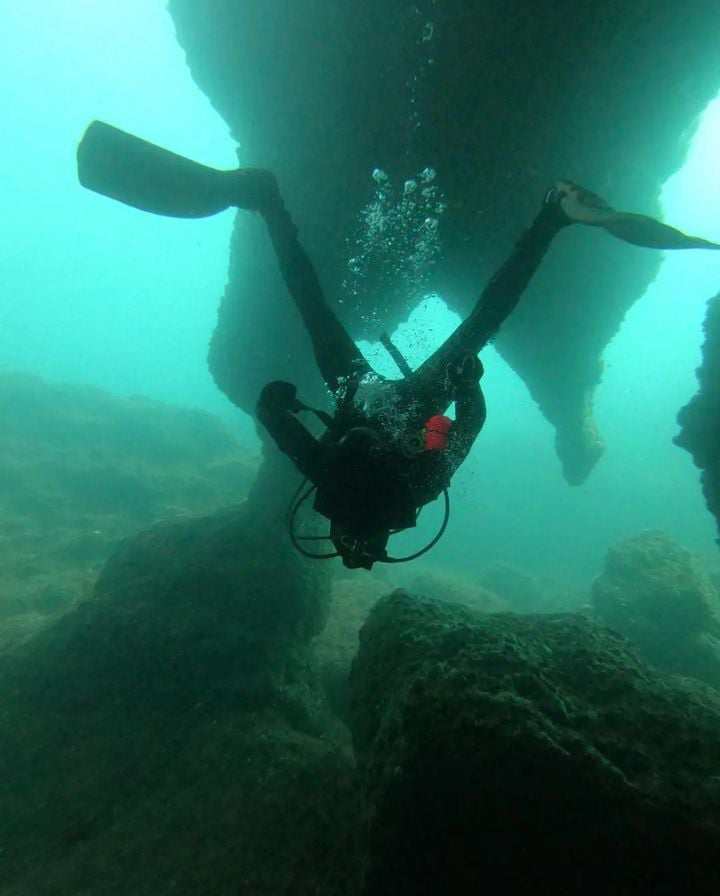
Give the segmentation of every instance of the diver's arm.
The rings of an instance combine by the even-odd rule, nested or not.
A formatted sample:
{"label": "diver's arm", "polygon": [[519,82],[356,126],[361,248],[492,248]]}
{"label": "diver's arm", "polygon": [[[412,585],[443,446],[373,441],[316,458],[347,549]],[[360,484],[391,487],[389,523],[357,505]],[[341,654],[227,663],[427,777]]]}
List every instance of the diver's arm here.
{"label": "diver's arm", "polygon": [[416,506],[420,507],[436,499],[443,489],[448,487],[452,477],[469,453],[476,438],[483,426],[486,418],[486,407],[484,397],[478,381],[474,380],[458,386],[455,391],[456,418],[449,432],[447,448],[439,451],[425,451],[416,457],[412,466],[411,487]]}
{"label": "diver's arm", "polygon": [[447,448],[445,452],[450,476],[454,473],[467,456],[486,419],[486,406],[483,393],[479,382],[484,373],[483,365],[477,355],[469,353],[448,364],[445,376],[452,386],[456,412],[455,421],[449,432]]}

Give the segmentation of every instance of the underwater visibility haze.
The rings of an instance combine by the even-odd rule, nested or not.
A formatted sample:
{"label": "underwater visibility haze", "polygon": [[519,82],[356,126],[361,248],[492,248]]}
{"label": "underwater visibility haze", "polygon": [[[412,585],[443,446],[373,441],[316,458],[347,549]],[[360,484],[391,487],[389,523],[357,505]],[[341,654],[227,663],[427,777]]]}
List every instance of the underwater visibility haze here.
{"label": "underwater visibility haze", "polygon": [[[710,300],[720,293],[720,252],[661,251],[621,242],[599,220],[584,228],[562,210],[578,182],[613,206],[720,243],[720,66],[716,65],[720,15],[708,1],[691,0],[683,17],[671,2],[580,12],[564,0],[542,17],[535,4],[420,0],[415,4],[199,0],[0,0],[6,138],[0,147],[5,199],[0,307],[0,680],[6,677],[4,779],[0,801],[0,895],[81,893],[356,894],[467,892],[498,872],[511,893],[531,892],[531,863],[558,893],[580,866],[608,892],[667,892],[710,893],[720,820],[716,760],[720,739],[720,599],[717,323]],[[334,312],[381,377],[401,378],[386,337],[416,372],[455,330],[505,259],[526,247],[548,256],[476,366],[451,371],[452,416],[476,438],[452,480],[448,526],[438,544],[414,563],[368,570],[304,559],[292,551],[285,516],[302,477],[274,443],[299,462],[295,411],[316,437],[325,430],[307,409],[335,410],[304,330],[313,311],[287,291],[316,289],[296,246],[296,229]],[[92,121],[101,121],[213,169],[269,168],[278,181],[226,178],[230,199],[197,219],[146,213],[78,182],[77,148]],[[388,513],[392,556],[418,552],[444,524],[442,498],[423,509],[416,528]],[[353,494],[378,514],[395,493],[392,476],[368,496],[360,470]],[[481,369],[487,421],[461,391]],[[304,534],[321,536],[330,524],[303,506]],[[352,443],[340,440],[329,464],[355,464]],[[387,400],[372,376],[363,380],[371,401]],[[265,391],[270,381],[293,382],[299,392]],[[333,534],[347,538],[350,514],[339,514]],[[312,480],[313,460],[297,464]]]}
{"label": "underwater visibility haze", "polygon": [[[13,91],[8,129],[15,137],[5,145],[6,192],[16,215],[5,224],[5,292],[0,333],[1,358],[6,369],[26,370],[60,382],[89,382],[122,394],[139,394],[210,410],[232,420],[256,453],[253,425],[219,394],[205,368],[206,345],[215,323],[217,299],[225,285],[232,213],[198,223],[142,216],[78,188],[74,168],[74,148],[90,118],[102,118],[177,152],[218,167],[233,167],[237,155],[228,128],[193,82],[175,37],[172,19],[162,3],[76,4],[49,1],[36,25],[8,10],[3,59]],[[468,555],[519,562],[538,572],[585,580],[598,569],[608,543],[643,529],[662,529],[714,562],[713,521],[704,508],[691,458],[672,444],[678,410],[695,392],[704,304],[716,291],[718,260],[711,253],[679,253],[665,258],[656,281],[633,307],[605,353],[603,374],[594,403],[608,452],[580,489],[568,488],[553,455],[553,434],[522,384],[490,347],[483,354],[489,421],[468,462],[456,477],[453,527],[436,556],[455,568]],[[689,231],[716,238],[720,192],[712,163],[719,139],[718,106],[711,104],[698,124],[683,168],[665,184],[661,198],[665,219]],[[425,302],[395,337],[413,366],[438,345],[458,320],[436,299]],[[554,169],[543,173],[548,184],[564,173]],[[376,185],[367,170],[368,206]],[[240,160],[265,165],[265,159],[245,159],[240,142]],[[303,227],[301,207],[291,209]],[[404,251],[391,246],[387,259]],[[397,171],[395,180],[416,172]],[[443,189],[443,171],[435,182]],[[350,269],[354,252],[346,250]],[[609,199],[622,206],[622,195]]]}

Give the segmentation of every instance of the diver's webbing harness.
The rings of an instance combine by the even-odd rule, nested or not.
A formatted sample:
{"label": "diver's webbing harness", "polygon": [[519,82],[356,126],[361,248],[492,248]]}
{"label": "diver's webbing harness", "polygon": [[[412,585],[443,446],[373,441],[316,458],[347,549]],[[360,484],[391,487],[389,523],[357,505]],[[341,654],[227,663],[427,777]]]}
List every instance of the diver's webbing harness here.
{"label": "diver's webbing harness", "polygon": [[[322,536],[306,536],[298,535],[295,526],[297,515],[301,508],[317,489],[317,485],[308,483],[307,477],[301,483],[291,499],[288,515],[288,531],[294,547],[304,556],[311,559],[332,559],[341,555],[339,551],[319,553],[309,551],[303,547],[302,542],[333,541],[332,533]],[[444,499],[444,510],[443,519],[439,529],[430,542],[421,549],[405,557],[391,557],[386,554],[380,555],[372,555],[373,562],[394,563],[408,562],[418,558],[432,549],[442,537],[449,521],[450,511],[450,502],[447,486],[442,491]],[[405,377],[412,372],[407,362],[387,335],[383,334],[380,339]],[[327,412],[303,405],[303,410],[312,411],[329,430],[335,429],[337,421]],[[346,396],[346,402],[350,405],[354,390]],[[340,536],[338,540],[353,538],[350,536]],[[391,535],[403,530],[391,530]],[[352,539],[356,544],[363,539]],[[420,513],[418,509],[416,520]]]}

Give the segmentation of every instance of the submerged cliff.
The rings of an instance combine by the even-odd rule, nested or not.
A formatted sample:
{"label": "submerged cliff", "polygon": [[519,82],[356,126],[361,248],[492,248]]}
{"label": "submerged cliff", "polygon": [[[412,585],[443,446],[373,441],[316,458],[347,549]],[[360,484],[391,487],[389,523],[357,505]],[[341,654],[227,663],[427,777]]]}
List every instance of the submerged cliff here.
{"label": "submerged cliff", "polygon": [[696,465],[701,469],[702,488],[708,508],[720,525],[720,296],[716,296],[709,304],[704,327],[705,337],[703,348],[703,361],[697,372],[699,390],[692,400],[679,412],[678,421],[682,427],[674,442],[690,452]]}

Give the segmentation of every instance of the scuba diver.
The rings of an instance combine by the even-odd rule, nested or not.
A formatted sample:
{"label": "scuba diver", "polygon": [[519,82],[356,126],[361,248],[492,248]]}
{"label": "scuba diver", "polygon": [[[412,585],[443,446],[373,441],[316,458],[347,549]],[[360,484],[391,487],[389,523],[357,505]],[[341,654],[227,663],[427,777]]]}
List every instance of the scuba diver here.
{"label": "scuba diver", "polygon": [[[265,221],[284,281],[308,332],[320,372],[337,405],[334,415],[310,408],[299,400],[294,384],[281,381],[270,382],[261,390],[256,414],[281,451],[286,454],[311,486],[292,502],[291,531],[294,543],[309,557],[340,556],[346,567],[371,569],[375,562],[399,562],[386,553],[390,534],[415,526],[420,508],[444,494],[446,519],[432,542],[407,560],[419,556],[435,544],[447,525],[449,481],[468,454],[486,419],[486,408],[479,382],[484,370],[477,356],[512,312],[558,231],[574,223],[598,227],[631,244],[661,249],[700,248],[719,249],[720,245],[690,236],[646,216],[616,211],[598,196],[569,181],[559,181],[545,195],[538,214],[483,291],[470,314],[429,358],[414,371],[404,366],[405,379],[389,381],[374,372],[325,299],[314,267],[299,241],[297,229],[284,204],[273,173],[260,169],[217,170],[203,166],[100,122],[92,122],[78,148],[78,173],[83,186],[151,213],[184,217],[203,217],[233,206],[259,213]],[[293,530],[295,513],[314,491],[314,508],[331,521],[330,536],[336,552],[312,555],[300,546]],[[297,417],[310,410],[328,427],[322,438],[315,438]],[[450,420],[444,412],[455,402],[455,420]]]}

